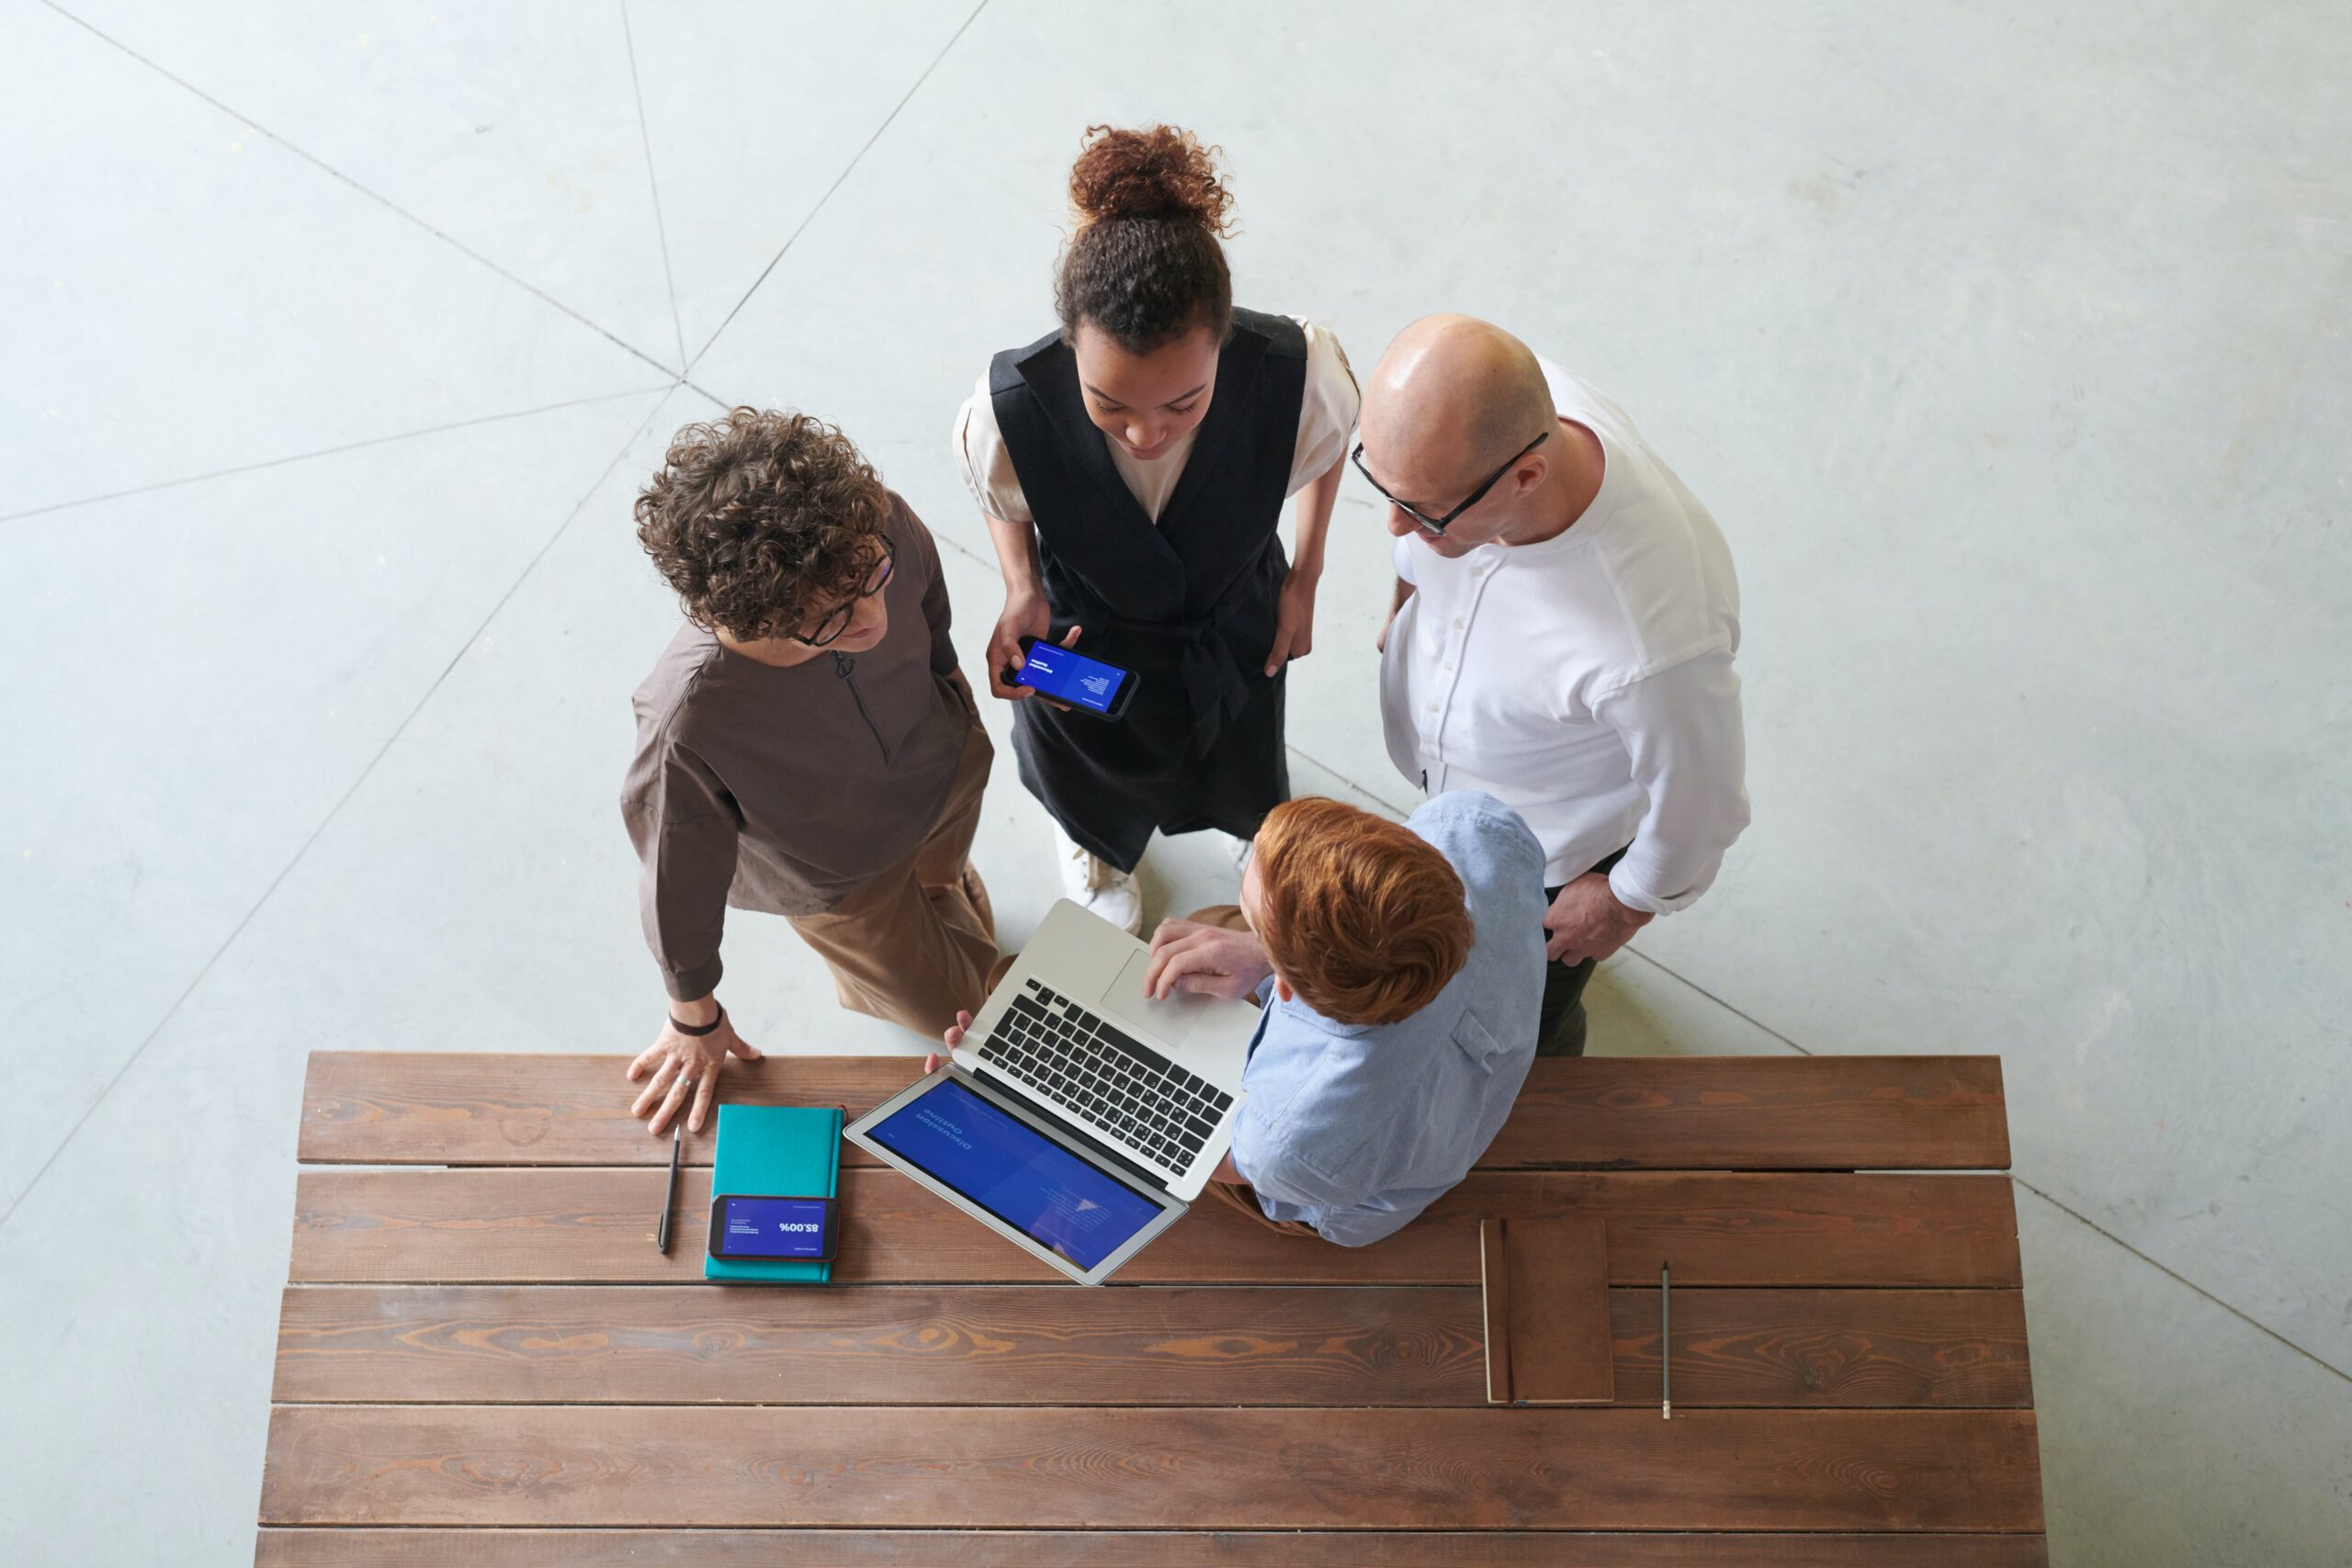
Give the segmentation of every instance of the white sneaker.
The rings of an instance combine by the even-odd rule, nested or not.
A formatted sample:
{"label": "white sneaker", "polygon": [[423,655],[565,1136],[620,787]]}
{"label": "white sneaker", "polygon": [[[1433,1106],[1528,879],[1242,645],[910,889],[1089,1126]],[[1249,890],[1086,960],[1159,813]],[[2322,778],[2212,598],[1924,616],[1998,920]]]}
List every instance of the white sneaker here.
{"label": "white sneaker", "polygon": [[1245,870],[1255,844],[1254,837],[1245,839],[1217,829],[1217,836],[1223,842],[1232,864],[1238,870]]}
{"label": "white sneaker", "polygon": [[1122,871],[1071,840],[1056,823],[1054,838],[1065,896],[1086,909],[1135,935],[1141,934],[1142,907],[1139,886],[1132,874]]}

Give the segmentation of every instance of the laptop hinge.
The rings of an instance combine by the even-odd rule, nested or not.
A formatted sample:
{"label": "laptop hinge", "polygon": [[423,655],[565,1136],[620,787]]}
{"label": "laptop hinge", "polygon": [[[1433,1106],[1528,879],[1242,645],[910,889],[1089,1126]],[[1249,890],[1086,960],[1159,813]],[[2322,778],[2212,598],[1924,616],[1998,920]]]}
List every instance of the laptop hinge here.
{"label": "laptop hinge", "polygon": [[[1060,1134],[1079,1144],[1138,1183],[1170,1198],[1174,1197],[1170,1185],[1098,1139],[1046,1103],[1007,1089],[1006,1093],[1029,1112],[1048,1118]],[[1010,1080],[990,1064],[987,1080],[993,1089]],[[978,1052],[985,1066],[987,1046],[994,1043],[992,1038],[980,1045]]]}

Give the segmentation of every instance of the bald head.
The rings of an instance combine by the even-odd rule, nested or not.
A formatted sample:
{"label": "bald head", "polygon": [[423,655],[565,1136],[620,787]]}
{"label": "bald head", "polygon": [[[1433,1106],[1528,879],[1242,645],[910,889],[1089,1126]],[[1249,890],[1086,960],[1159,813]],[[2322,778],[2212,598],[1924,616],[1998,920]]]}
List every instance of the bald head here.
{"label": "bald head", "polygon": [[1367,462],[1393,492],[1413,500],[1443,502],[1447,484],[1470,483],[1549,427],[1555,417],[1553,400],[1535,355],[1521,340],[1491,323],[1463,315],[1429,316],[1409,325],[1391,343],[1363,389],[1361,429]]}

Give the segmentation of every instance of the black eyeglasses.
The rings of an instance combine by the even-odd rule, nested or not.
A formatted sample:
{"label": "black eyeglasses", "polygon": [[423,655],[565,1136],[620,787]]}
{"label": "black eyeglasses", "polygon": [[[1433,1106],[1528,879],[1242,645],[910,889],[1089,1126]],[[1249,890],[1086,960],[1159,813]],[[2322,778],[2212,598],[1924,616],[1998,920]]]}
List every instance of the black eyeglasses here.
{"label": "black eyeglasses", "polygon": [[824,648],[838,639],[848,628],[854,619],[857,602],[880,592],[889,581],[893,572],[895,547],[886,538],[881,558],[870,570],[858,593],[829,614],[812,634],[791,633],[793,639],[810,647]]}
{"label": "black eyeglasses", "polygon": [[1465,500],[1441,517],[1432,517],[1417,507],[1392,495],[1373,477],[1363,462],[1363,446],[1360,441],[1351,453],[1352,462],[1369,484],[1391,504],[1413,519],[1419,526],[1439,536],[1443,536],[1448,527],[1476,503],[1522,458],[1549,438],[1550,431],[1540,434],[1508,459],[1473,491]]}

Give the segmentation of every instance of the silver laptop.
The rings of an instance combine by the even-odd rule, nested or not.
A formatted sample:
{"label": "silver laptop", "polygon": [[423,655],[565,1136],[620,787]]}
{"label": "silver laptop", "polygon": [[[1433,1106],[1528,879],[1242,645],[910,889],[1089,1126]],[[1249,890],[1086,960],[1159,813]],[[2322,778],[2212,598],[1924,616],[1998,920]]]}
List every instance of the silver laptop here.
{"label": "silver laptop", "polygon": [[1097,1284],[1172,1222],[1202,1190],[1229,1146],[1249,1047],[1261,1016],[1245,1002],[1188,995],[1154,1002],[1142,991],[1148,945],[1068,900],[1057,901],[1014,965],[984,1003],[950,1062],[846,1128],[848,1138],[1074,1279]]}

